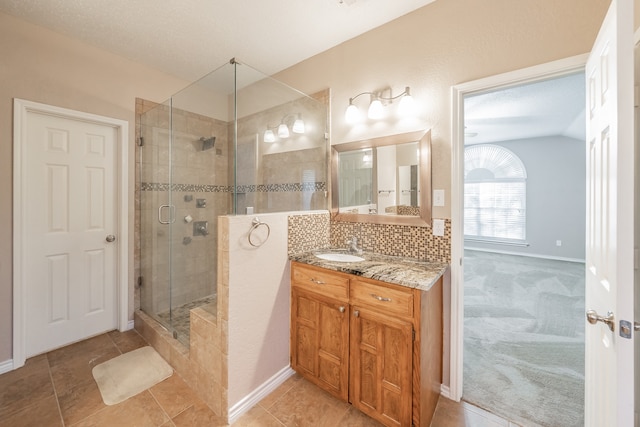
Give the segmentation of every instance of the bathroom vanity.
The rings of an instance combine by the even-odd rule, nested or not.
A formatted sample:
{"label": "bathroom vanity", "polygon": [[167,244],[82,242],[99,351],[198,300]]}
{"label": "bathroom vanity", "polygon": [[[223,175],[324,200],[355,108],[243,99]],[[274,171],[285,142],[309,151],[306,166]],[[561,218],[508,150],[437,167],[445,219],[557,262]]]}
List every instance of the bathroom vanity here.
{"label": "bathroom vanity", "polygon": [[417,261],[369,253],[361,254],[361,261],[348,262],[327,260],[317,257],[330,251],[322,250],[291,257],[291,366],[302,376],[338,398],[349,402],[358,409],[387,426],[429,426],[438,400],[442,378],[442,299],[443,275],[448,265],[442,263]]}

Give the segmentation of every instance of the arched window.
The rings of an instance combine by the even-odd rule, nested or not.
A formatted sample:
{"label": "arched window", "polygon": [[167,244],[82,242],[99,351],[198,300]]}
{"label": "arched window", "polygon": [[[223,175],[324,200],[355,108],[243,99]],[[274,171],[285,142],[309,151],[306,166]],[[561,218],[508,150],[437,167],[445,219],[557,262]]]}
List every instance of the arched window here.
{"label": "arched window", "polygon": [[523,163],[516,155],[506,148],[496,145],[482,144],[465,147],[464,188],[464,232],[465,238],[492,241],[504,243],[523,243],[526,237],[526,173]]}

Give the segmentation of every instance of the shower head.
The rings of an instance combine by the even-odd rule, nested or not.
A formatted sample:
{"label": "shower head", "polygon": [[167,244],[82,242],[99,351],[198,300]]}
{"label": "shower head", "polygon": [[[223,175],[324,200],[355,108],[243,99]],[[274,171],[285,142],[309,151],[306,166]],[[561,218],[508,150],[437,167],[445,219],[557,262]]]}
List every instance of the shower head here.
{"label": "shower head", "polygon": [[208,138],[203,137],[199,138],[202,143],[202,151],[208,150],[214,147],[216,139],[216,138],[217,137],[213,136]]}

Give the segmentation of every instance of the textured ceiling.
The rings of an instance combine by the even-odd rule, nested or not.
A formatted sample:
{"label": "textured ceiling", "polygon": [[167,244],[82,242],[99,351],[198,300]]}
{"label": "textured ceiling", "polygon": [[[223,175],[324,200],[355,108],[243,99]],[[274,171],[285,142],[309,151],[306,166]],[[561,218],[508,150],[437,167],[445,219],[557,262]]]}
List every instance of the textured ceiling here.
{"label": "textured ceiling", "polygon": [[558,135],[584,140],[586,131],[585,110],[585,84],[583,72],[557,78],[465,97],[465,144],[473,144]]}
{"label": "textured ceiling", "polygon": [[[194,81],[224,64],[235,57],[261,72],[270,75],[434,1],[428,0],[139,0],[0,0],[0,11],[50,29],[190,81]],[[467,144],[501,141],[551,135],[563,135],[584,140],[585,133],[584,98],[584,76],[579,74],[467,97],[465,101],[465,122],[467,133],[477,135],[465,138]]]}
{"label": "textured ceiling", "polygon": [[235,57],[266,74],[270,75],[430,3],[435,0],[160,0],[0,0],[0,11],[67,35],[190,81],[199,78]]}

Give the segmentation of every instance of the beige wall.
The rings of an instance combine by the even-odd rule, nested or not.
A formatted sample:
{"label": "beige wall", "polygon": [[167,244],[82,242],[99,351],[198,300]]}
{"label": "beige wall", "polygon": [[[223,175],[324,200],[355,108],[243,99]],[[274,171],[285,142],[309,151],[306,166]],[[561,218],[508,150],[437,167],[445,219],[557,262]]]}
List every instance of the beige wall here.
{"label": "beige wall", "polygon": [[[132,143],[130,149],[131,205],[129,222],[133,228],[133,174],[134,158],[133,153],[135,96],[156,101],[163,101],[188,83],[112,54],[42,28],[0,13],[0,280],[0,363],[12,358],[12,146],[13,98],[20,98],[129,121],[129,139]],[[130,249],[132,261],[133,231],[131,227]],[[130,272],[131,284],[134,275]]]}
{"label": "beige wall", "polygon": [[[434,209],[434,217],[450,218],[451,145],[450,138],[451,86],[473,80],[588,52],[595,38],[609,3],[605,0],[533,0],[523,1],[501,0],[440,0],[302,62],[274,76],[307,94],[329,86],[332,91],[331,132],[332,144],[430,127],[433,139],[433,188],[446,190],[446,207]],[[364,126],[348,126],[343,117],[349,98],[361,92],[380,89],[388,86],[397,94],[410,85],[413,97],[423,108],[418,120],[402,123],[394,119]],[[367,101],[361,97],[354,103],[366,109]]]}
{"label": "beige wall", "polygon": [[[608,5],[609,0],[439,0],[432,4],[289,68],[275,77],[308,94],[327,88],[332,88],[332,144],[426,127],[433,129],[434,163],[434,188],[446,189],[446,207],[434,210],[435,217],[450,217],[450,87],[456,84],[587,52],[592,44]],[[11,358],[12,220],[12,98],[16,97],[122,119],[129,121],[130,140],[133,141],[135,97],[158,101],[163,101],[188,83],[111,54],[0,13],[0,176],[0,315],[0,363]],[[416,121],[378,123],[374,126],[349,127],[344,123],[343,114],[349,98],[359,93],[391,86],[395,93],[410,85],[414,97],[423,107]],[[640,22],[640,0],[635,0],[635,23]],[[133,178],[133,153],[129,174]]]}

